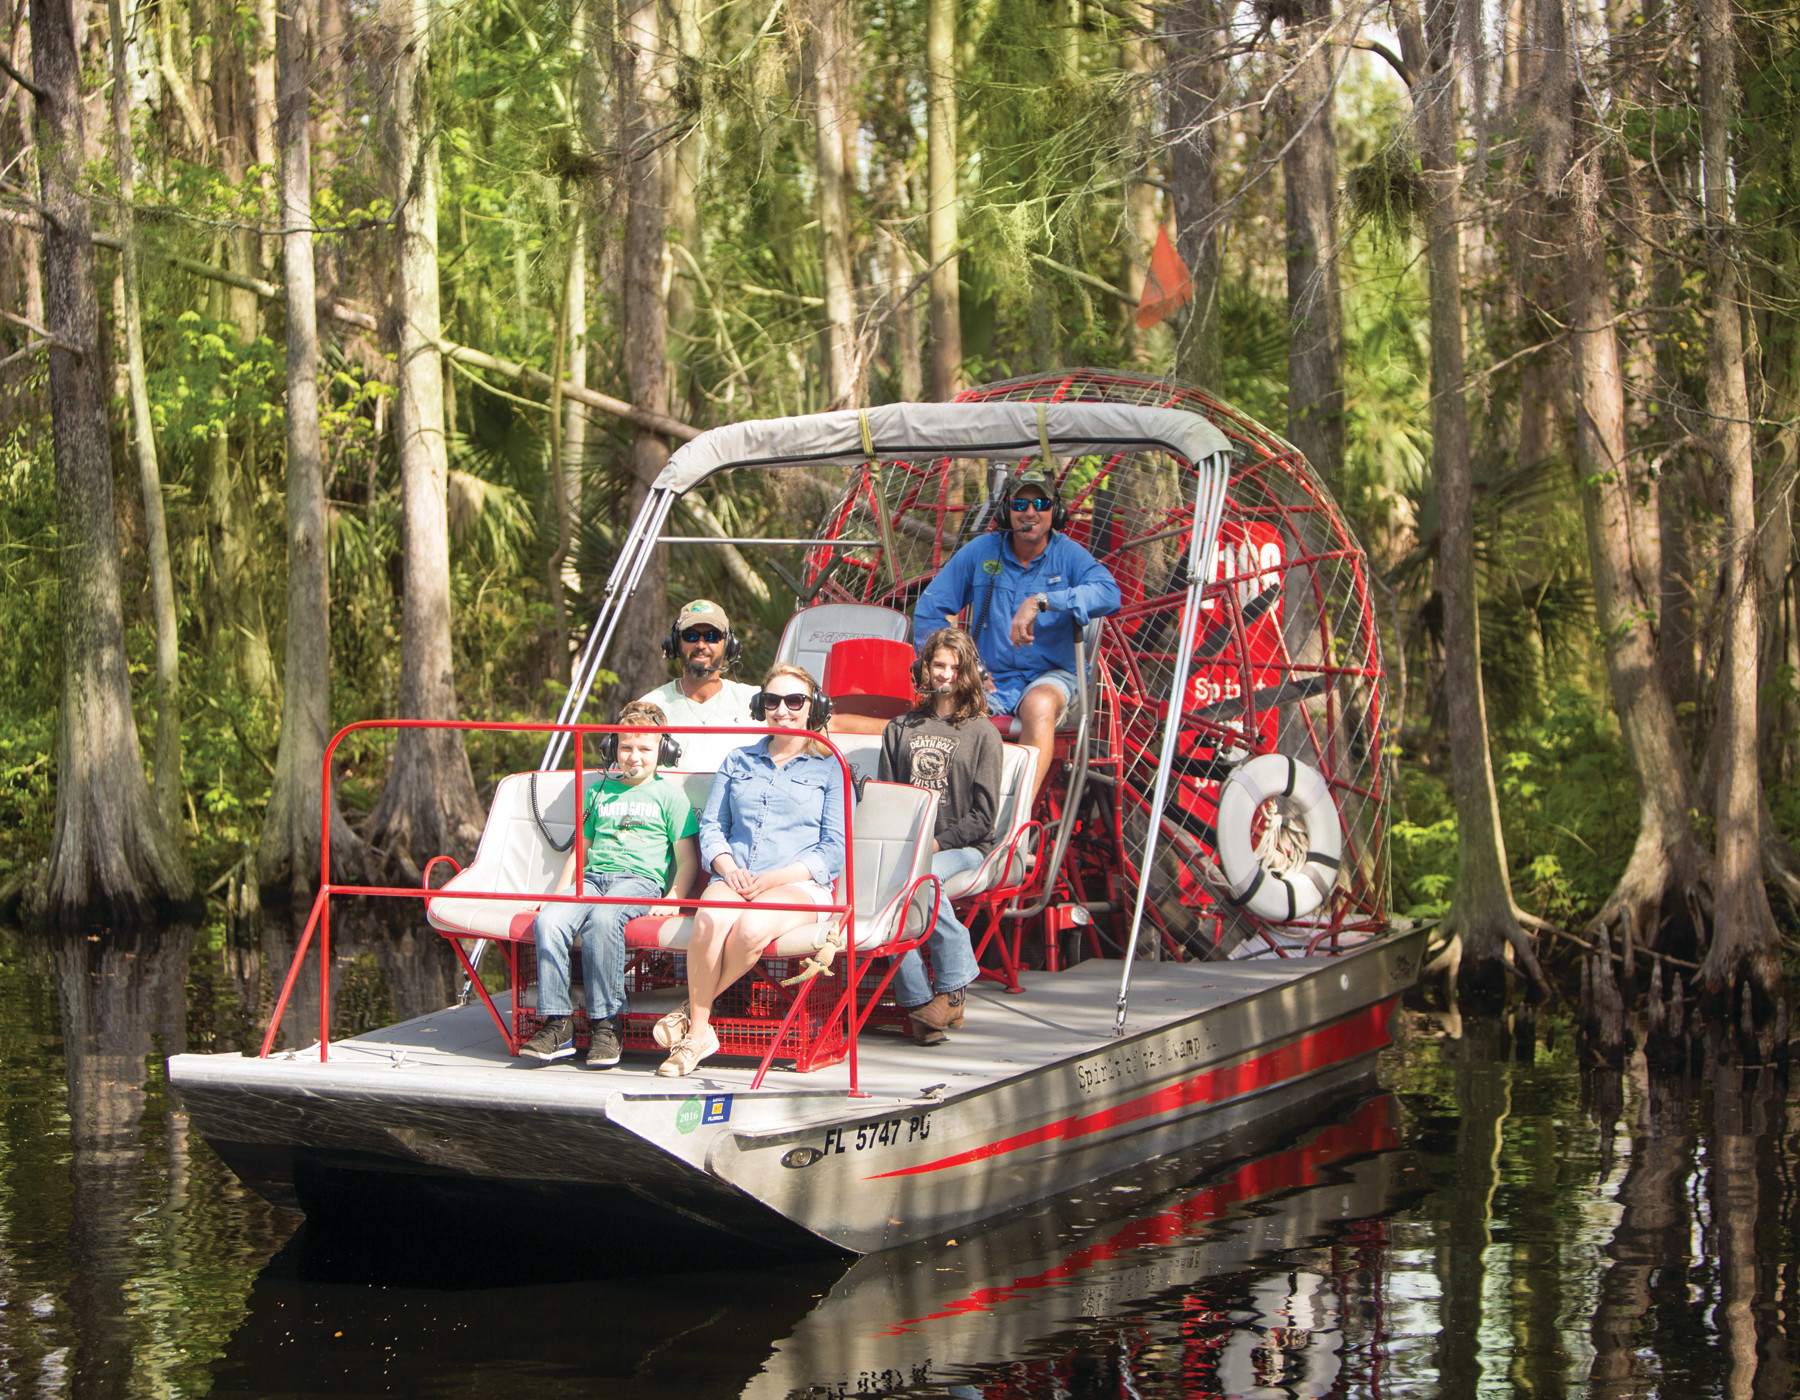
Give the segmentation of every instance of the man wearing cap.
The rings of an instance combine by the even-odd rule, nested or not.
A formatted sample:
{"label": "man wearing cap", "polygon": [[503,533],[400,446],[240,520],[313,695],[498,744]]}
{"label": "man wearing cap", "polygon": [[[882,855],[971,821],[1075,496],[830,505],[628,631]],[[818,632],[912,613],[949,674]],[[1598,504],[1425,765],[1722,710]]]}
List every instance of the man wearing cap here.
{"label": "man wearing cap", "polygon": [[[664,654],[682,666],[677,678],[643,696],[641,700],[661,706],[671,726],[750,726],[759,723],[750,716],[750,701],[758,688],[725,678],[722,671],[735,661],[740,647],[723,610],[711,600],[697,599],[681,607],[664,645]],[[715,771],[731,750],[756,741],[755,736],[679,734],[674,737],[683,747],[682,767],[690,771]]]}
{"label": "man wearing cap", "polygon": [[1076,633],[1093,618],[1116,613],[1123,602],[1116,580],[1089,552],[1056,529],[1057,489],[1053,474],[1039,463],[1028,463],[1008,479],[991,532],[962,547],[920,595],[913,622],[915,647],[966,607],[970,609],[969,629],[988,674],[990,712],[1017,715],[1021,730],[1017,741],[1037,749],[1034,796],[1052,762],[1055,726],[1080,689],[1074,670]]}

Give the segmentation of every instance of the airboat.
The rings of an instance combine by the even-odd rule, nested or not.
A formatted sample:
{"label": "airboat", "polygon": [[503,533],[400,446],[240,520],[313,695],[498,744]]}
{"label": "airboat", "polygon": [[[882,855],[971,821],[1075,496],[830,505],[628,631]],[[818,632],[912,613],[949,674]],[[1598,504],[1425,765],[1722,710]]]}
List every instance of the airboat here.
{"label": "airboat", "polygon": [[[920,1241],[1244,1132],[1272,1115],[1303,1116],[1365,1091],[1421,957],[1424,931],[1398,928],[1387,906],[1384,672],[1366,559],[1322,483],[1288,443],[1197,391],[1126,374],[1078,371],[981,387],[948,404],[905,404],[726,425],[675,451],[623,540],[561,714],[543,725],[440,725],[542,732],[538,767],[499,780],[478,850],[466,869],[440,855],[418,888],[331,884],[327,826],[319,892],[258,1055],[177,1055],[169,1070],[195,1123],[240,1177],[272,1199],[322,1219],[485,1204],[586,1222],[610,1248],[746,1245],[762,1257],[834,1249],[863,1254]],[[1007,742],[992,856],[942,884],[929,872],[935,795],[877,779],[875,736],[827,734],[845,774],[849,859],[830,922],[777,940],[713,1016],[724,1050],[687,1080],[658,1079],[650,1025],[681,1001],[689,918],[632,922],[624,1063],[606,1072],[516,1058],[536,1026],[531,902],[549,899],[607,726],[580,722],[583,707],[655,549],[720,543],[787,551],[796,606],[776,653],[811,670],[843,709],[890,716],[913,700],[892,663],[910,658],[911,608],[925,583],[990,523],[1006,473],[1027,459],[1055,466],[1070,532],[1119,580],[1124,607],[1086,628],[1077,647],[1080,694],[1057,732],[1049,776],[1033,799],[1034,751]],[[467,970],[463,1003],[350,1039],[331,1040],[331,903],[361,896],[415,899]],[[953,900],[974,934],[982,967],[963,1028],[943,1047],[913,1044],[889,989],[896,958],[923,943],[941,899]],[[728,472],[778,473],[829,503],[809,536],[721,539],[667,533],[673,506]],[[284,1016],[304,967],[317,976],[318,1043],[277,1051]],[[491,991],[479,963],[490,947],[505,967],[505,988]],[[697,809],[713,773],[679,773]],[[347,726],[326,753],[356,729],[432,725],[395,719]]]}

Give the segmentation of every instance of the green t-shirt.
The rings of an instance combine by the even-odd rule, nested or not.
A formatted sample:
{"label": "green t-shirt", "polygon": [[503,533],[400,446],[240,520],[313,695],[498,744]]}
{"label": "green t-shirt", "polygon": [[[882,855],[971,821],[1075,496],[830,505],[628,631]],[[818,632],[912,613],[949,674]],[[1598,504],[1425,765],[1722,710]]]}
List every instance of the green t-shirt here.
{"label": "green t-shirt", "polygon": [[657,775],[634,787],[612,777],[589,789],[585,798],[583,835],[588,847],[585,870],[638,874],[666,888],[673,869],[673,846],[677,840],[697,834],[697,819],[681,788]]}

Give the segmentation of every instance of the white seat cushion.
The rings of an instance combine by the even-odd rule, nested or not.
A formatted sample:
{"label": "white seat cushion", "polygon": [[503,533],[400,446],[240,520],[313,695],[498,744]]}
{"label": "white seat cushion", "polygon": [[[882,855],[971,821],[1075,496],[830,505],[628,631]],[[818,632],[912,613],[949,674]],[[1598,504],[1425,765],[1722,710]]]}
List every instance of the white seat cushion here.
{"label": "white seat cushion", "polygon": [[1017,832],[1029,822],[1031,804],[1028,793],[1037,758],[1037,749],[1032,746],[1003,743],[1001,789],[990,837],[996,843],[983,865],[947,878],[944,883],[944,897],[954,899],[981,894],[1004,884],[1017,884],[1030,871],[1034,853],[1017,852],[1008,869],[1007,850]]}

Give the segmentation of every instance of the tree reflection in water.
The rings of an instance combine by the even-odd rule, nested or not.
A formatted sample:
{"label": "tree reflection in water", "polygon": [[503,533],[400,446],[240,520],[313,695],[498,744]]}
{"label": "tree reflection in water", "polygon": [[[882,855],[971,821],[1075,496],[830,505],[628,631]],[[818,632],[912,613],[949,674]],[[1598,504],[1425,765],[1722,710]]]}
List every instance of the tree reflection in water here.
{"label": "tree reflection in water", "polygon": [[[474,1383],[489,1397],[849,1394],[881,1391],[1002,1397],[1403,1396],[1787,1397],[1793,1390],[1791,1298],[1800,1290],[1791,1088],[1780,1074],[1715,1068],[1688,1079],[1579,1069],[1567,1038],[1470,1021],[1447,1027],[1423,1016],[1383,1067],[1398,1107],[1390,1129],[1419,1165],[1405,1189],[1367,1197],[1371,1156],[1344,1148],[1260,1146],[1253,1161],[1183,1184],[1145,1175],[1142,1194],[1051,1207],[1016,1248],[993,1231],[881,1261],[680,1279],[584,1280],[580,1261],[562,1263],[546,1287],[527,1256],[422,1289],[366,1276],[318,1275],[299,1244],[282,1250],[295,1222],[242,1190],[186,1125],[165,1084],[160,1058],[192,1039],[217,1046],[254,1020],[264,964],[281,957],[278,937],[245,960],[183,929],[131,938],[37,942],[0,929],[0,1396],[270,1395],[315,1386],[338,1393],[463,1393]],[[895,1320],[973,1309],[948,1346],[913,1352],[880,1336]],[[395,962],[395,1003],[447,994],[422,947],[418,971]],[[1249,1255],[1234,1229],[1263,1230]],[[871,1351],[827,1342],[861,1336]]]}

